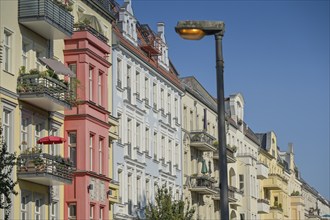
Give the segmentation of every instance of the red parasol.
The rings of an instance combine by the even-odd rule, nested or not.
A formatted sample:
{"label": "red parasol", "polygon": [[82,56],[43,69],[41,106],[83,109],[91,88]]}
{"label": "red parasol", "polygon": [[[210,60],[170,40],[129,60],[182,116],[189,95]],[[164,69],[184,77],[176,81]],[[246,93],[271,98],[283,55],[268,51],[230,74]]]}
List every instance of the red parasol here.
{"label": "red parasol", "polygon": [[37,141],[37,144],[60,144],[66,141],[65,139],[57,136],[49,136],[41,138]]}

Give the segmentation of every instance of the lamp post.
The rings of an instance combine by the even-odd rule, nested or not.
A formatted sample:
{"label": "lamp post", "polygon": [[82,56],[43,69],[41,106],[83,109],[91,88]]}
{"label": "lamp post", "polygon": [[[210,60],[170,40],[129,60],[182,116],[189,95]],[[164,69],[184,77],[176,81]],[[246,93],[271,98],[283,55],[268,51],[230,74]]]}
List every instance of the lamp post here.
{"label": "lamp post", "polygon": [[206,35],[214,35],[216,44],[216,61],[217,95],[218,126],[219,159],[219,164],[218,162],[220,179],[219,183],[220,193],[220,208],[221,214],[220,216],[222,220],[229,220],[228,192],[228,183],[227,164],[226,145],[225,122],[225,116],[224,93],[224,84],[223,69],[224,65],[222,51],[222,38],[224,34],[224,22],[220,21],[179,21],[175,27],[175,31],[183,38],[189,40],[198,40],[202,39]]}

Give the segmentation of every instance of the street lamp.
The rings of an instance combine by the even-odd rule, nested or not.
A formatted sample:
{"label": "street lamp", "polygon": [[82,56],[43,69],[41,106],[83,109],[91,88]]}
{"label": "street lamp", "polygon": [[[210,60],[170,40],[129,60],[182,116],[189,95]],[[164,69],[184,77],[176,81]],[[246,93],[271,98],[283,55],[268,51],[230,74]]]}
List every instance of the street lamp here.
{"label": "street lamp", "polygon": [[221,183],[219,183],[220,193],[220,200],[221,220],[229,220],[228,191],[228,185],[227,164],[226,145],[225,122],[225,115],[224,92],[223,62],[222,49],[222,38],[224,34],[224,26],[225,26],[223,21],[179,21],[176,25],[175,30],[182,38],[190,40],[198,40],[202,39],[206,35],[214,35],[216,43],[216,66],[217,88],[217,100],[218,122],[218,132],[219,154],[219,174]]}

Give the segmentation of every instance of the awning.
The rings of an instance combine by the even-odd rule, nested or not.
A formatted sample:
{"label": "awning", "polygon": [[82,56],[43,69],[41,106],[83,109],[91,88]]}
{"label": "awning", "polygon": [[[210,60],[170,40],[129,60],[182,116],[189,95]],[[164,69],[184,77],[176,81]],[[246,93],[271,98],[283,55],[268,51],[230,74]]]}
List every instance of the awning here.
{"label": "awning", "polygon": [[44,65],[45,65],[49,68],[53,70],[56,74],[61,74],[66,75],[70,77],[74,77],[76,75],[72,71],[61,62],[57,60],[49,58],[39,58],[40,62]]}

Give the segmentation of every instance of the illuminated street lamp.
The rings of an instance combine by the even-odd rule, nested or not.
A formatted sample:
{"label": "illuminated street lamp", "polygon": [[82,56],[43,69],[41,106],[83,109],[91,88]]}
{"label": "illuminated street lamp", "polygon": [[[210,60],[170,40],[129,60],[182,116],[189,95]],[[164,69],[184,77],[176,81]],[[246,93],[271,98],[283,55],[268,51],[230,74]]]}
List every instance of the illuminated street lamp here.
{"label": "illuminated street lamp", "polygon": [[227,164],[226,145],[225,122],[225,115],[224,92],[223,62],[222,47],[222,38],[224,34],[224,21],[179,21],[176,25],[175,30],[182,38],[190,40],[198,40],[202,39],[206,35],[214,35],[216,43],[216,66],[217,88],[217,100],[218,122],[219,163],[219,173],[220,179],[219,183],[220,193],[220,200],[221,220],[229,220],[228,191],[228,185]]}

